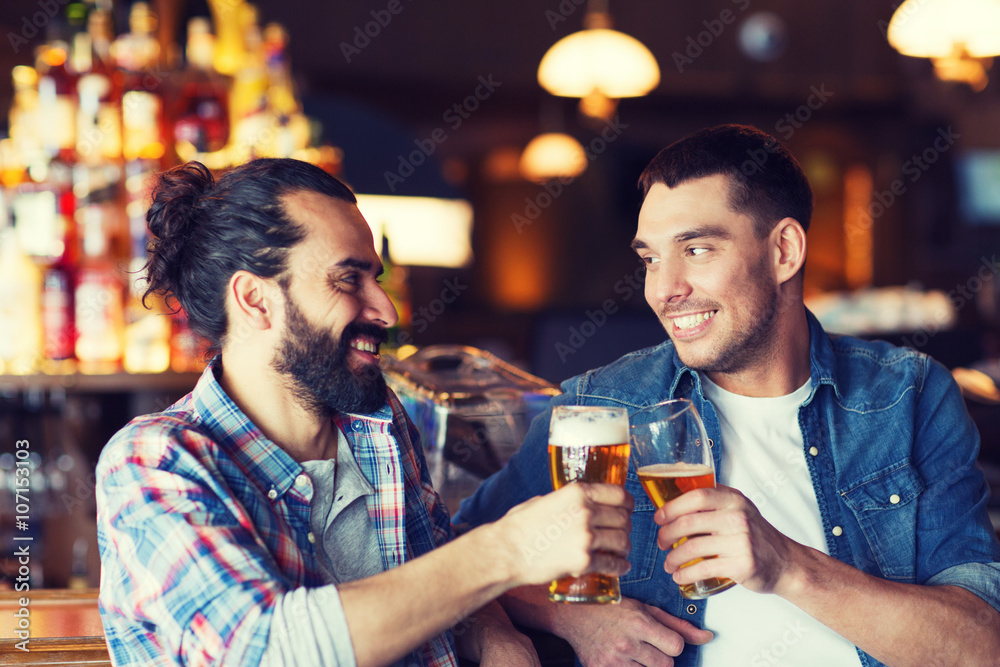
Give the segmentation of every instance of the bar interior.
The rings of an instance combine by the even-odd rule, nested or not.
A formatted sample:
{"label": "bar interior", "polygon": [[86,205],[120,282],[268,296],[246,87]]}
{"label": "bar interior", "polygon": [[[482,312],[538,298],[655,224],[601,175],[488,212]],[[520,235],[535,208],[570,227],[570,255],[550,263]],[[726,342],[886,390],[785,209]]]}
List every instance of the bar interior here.
{"label": "bar interior", "polygon": [[[772,134],[795,154],[815,191],[804,284],[805,303],[828,331],[910,347],[940,360],[956,379],[981,437],[980,464],[994,491],[990,515],[1000,529],[1000,94],[992,56],[1000,56],[1000,26],[970,15],[958,22],[969,34],[948,36],[947,52],[932,53],[890,0],[647,2],[598,0],[290,3],[273,0],[20,0],[0,6],[0,138],[0,592],[0,647],[14,655],[10,623],[26,567],[37,615],[52,614],[34,648],[65,660],[108,660],[95,601],[101,572],[95,517],[95,466],[105,444],[130,418],[164,409],[192,390],[206,364],[205,347],[175,303],[144,294],[149,188],[155,173],[195,159],[219,173],[255,157],[292,157],[318,165],[354,190],[384,265],[382,283],[400,318],[382,349],[381,369],[418,428],[432,480],[451,512],[519,449],[529,424],[568,378],[667,339],[644,295],[644,268],[630,249],[643,196],[635,181],[659,149],[705,126],[744,123]],[[16,501],[22,467],[30,469],[30,503]],[[621,43],[586,43],[591,34],[614,29]],[[743,170],[761,169],[769,155],[748,153]],[[31,544],[30,563],[17,559],[20,544]]]}

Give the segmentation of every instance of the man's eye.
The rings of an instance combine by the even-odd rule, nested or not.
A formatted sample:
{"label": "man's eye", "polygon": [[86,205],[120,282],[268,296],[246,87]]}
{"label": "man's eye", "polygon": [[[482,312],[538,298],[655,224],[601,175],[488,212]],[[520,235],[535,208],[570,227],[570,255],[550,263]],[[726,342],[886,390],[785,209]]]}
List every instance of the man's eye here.
{"label": "man's eye", "polygon": [[688,248],[688,253],[693,256],[698,256],[708,252],[709,248],[699,247]]}
{"label": "man's eye", "polygon": [[646,265],[653,265],[659,263],[659,257],[647,256],[645,257],[641,257],[641,261]]}

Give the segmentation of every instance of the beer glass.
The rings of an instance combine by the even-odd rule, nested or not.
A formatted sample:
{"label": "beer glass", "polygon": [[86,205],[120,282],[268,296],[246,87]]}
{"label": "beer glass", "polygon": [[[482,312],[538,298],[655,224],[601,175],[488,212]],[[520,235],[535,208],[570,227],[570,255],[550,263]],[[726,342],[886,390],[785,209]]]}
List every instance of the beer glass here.
{"label": "beer glass", "polygon": [[[627,473],[629,452],[628,414],[625,409],[588,406],[558,406],[553,409],[550,421],[549,454],[552,483],[556,490],[569,483],[584,482],[624,485]],[[568,576],[551,582],[549,590],[549,599],[554,602],[575,603],[617,603],[621,600],[618,577],[596,573],[589,573],[579,577]]]}
{"label": "beer glass", "polygon": [[[640,482],[650,499],[657,508],[686,492],[699,488],[715,488],[714,463],[704,426],[693,404],[687,398],[667,401],[631,414],[631,429],[632,457]],[[712,578],[680,586],[681,596],[690,599],[703,599],[732,587],[735,582],[727,578]],[[699,558],[680,566],[685,567],[703,560]],[[673,547],[679,547],[688,538],[681,538]]]}

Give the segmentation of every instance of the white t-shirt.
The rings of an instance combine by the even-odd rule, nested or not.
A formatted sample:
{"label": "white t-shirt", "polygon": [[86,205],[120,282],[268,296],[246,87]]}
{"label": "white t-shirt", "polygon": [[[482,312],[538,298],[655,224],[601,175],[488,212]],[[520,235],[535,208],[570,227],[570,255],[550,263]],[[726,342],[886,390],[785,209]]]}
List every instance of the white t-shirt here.
{"label": "white t-shirt", "polygon": [[[753,502],[765,520],[789,538],[828,554],[818,504],[803,451],[803,440],[798,420],[798,409],[808,396],[812,385],[808,382],[791,394],[778,397],[754,398],[731,393],[712,383],[704,374],[700,374],[705,394],[718,413],[724,447],[721,468],[717,473],[719,483],[739,490]],[[775,595],[754,593],[739,585],[710,598],[706,604],[705,627],[715,633],[715,638],[700,650],[703,667],[858,666],[860,661],[854,645],[789,602]]]}

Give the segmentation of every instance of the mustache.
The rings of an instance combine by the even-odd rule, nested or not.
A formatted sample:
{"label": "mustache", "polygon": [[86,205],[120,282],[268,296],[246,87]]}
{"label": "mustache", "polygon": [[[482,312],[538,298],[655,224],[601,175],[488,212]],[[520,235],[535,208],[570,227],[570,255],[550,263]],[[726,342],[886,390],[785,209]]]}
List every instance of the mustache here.
{"label": "mustache", "polygon": [[671,305],[668,304],[662,305],[659,312],[664,315],[669,315],[687,312],[696,312],[714,310],[719,310],[719,305],[708,302],[686,301],[682,303]]}
{"label": "mustache", "polygon": [[388,341],[388,334],[386,329],[380,326],[370,323],[365,323],[355,322],[346,326],[340,337],[340,346],[346,346],[349,340],[362,336],[374,339],[379,345]]}

